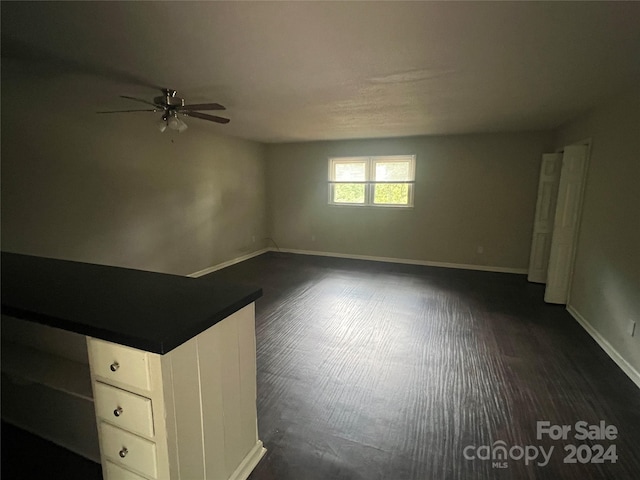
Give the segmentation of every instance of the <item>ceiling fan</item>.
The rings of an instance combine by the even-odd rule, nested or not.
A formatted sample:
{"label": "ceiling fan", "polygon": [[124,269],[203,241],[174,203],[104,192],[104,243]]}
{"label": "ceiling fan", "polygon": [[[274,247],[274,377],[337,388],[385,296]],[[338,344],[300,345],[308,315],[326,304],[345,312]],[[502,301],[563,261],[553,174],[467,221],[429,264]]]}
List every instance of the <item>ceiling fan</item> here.
{"label": "ceiling fan", "polygon": [[152,109],[129,110],[113,111],[99,111],[100,114],[107,113],[151,112],[155,112],[162,111],[163,113],[159,127],[160,131],[164,132],[167,128],[181,132],[187,129],[187,125],[179,116],[188,116],[223,124],[229,123],[229,119],[196,111],[197,110],[225,110],[225,107],[217,103],[208,103],[185,105],[184,99],[176,96],[176,90],[165,88],[161,90],[163,95],[155,97],[152,102],[134,97],[122,95],[119,97],[144,103],[153,107]]}

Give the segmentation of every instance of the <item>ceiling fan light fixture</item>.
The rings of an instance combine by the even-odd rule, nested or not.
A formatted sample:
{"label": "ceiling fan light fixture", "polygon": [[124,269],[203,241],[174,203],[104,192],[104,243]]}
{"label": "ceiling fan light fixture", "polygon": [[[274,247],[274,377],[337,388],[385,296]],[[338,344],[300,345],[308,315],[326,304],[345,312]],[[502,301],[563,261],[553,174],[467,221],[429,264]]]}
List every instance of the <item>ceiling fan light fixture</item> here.
{"label": "ceiling fan light fixture", "polygon": [[157,125],[157,126],[160,131],[160,132],[164,132],[167,128],[167,121],[165,117],[163,117]]}
{"label": "ceiling fan light fixture", "polygon": [[186,124],[179,118],[176,112],[172,112],[170,116],[167,121],[167,125],[169,129],[177,131],[180,133],[188,128]]}
{"label": "ceiling fan light fixture", "polygon": [[179,124],[177,116],[174,114],[169,118],[167,123],[170,130],[178,130]]}
{"label": "ceiling fan light fixture", "polygon": [[181,118],[176,117],[178,121],[178,132],[181,133],[187,129],[188,127],[186,123],[180,119]]}

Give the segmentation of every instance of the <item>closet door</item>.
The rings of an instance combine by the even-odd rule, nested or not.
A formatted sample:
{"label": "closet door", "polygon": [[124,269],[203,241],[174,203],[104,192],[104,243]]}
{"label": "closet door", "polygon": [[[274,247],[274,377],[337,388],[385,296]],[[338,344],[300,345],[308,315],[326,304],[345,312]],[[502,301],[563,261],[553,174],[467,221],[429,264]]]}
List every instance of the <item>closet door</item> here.
{"label": "closet door", "polygon": [[537,201],[529,265],[528,278],[529,282],[546,283],[547,274],[556,204],[562,161],[562,153],[543,154],[539,180]]}
{"label": "closet door", "polygon": [[547,277],[547,286],[545,292],[545,301],[549,303],[566,304],[572,275],[576,241],[579,223],[585,179],[586,166],[588,151],[588,145],[574,145],[565,147],[563,158],[554,223]]}

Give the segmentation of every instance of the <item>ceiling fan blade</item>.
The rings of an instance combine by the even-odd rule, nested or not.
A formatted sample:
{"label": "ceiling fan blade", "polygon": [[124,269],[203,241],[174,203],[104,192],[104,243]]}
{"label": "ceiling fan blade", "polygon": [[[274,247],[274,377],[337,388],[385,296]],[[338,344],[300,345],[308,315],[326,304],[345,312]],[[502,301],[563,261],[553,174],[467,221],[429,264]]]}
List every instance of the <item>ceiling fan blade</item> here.
{"label": "ceiling fan blade", "polygon": [[122,95],[119,96],[122,98],[128,99],[140,102],[153,106],[157,109],[162,109],[165,108],[161,105],[156,104],[145,100],[134,97]]}
{"label": "ceiling fan blade", "polygon": [[202,104],[194,104],[186,105],[178,107],[179,110],[226,110],[225,107],[217,103],[206,103]]}
{"label": "ceiling fan blade", "polygon": [[230,120],[226,118],[211,115],[198,112],[190,111],[181,111],[181,114],[205,120],[212,121],[218,123],[225,124],[230,122]]}
{"label": "ceiling fan blade", "polygon": [[97,113],[101,114],[110,113],[119,113],[138,112],[156,112],[160,109],[145,109],[141,110],[132,110],[112,111],[99,111],[95,113]]}

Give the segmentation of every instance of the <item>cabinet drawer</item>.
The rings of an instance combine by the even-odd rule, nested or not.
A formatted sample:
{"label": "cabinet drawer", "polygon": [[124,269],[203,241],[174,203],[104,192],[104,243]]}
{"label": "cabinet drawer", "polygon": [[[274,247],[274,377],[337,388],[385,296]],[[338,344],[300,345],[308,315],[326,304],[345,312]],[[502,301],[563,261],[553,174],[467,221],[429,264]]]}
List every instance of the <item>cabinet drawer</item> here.
{"label": "cabinet drawer", "polygon": [[103,453],[108,459],[117,464],[125,467],[156,478],[157,474],[156,445],[154,443],[101,421],[100,427],[101,441]]}
{"label": "cabinet drawer", "polygon": [[94,383],[94,403],[97,416],[106,421],[129,431],[150,437],[154,435],[153,418],[151,400],[145,397],[140,396],[115,387],[98,382]]}
{"label": "cabinet drawer", "polygon": [[148,353],[143,351],[91,338],[89,341],[89,354],[91,361],[91,366],[94,374],[107,380],[118,382],[146,390],[150,390]]}
{"label": "cabinet drawer", "polygon": [[138,475],[115,464],[109,461],[106,461],[104,466],[106,473],[105,479],[108,480],[146,480],[146,479]]}

